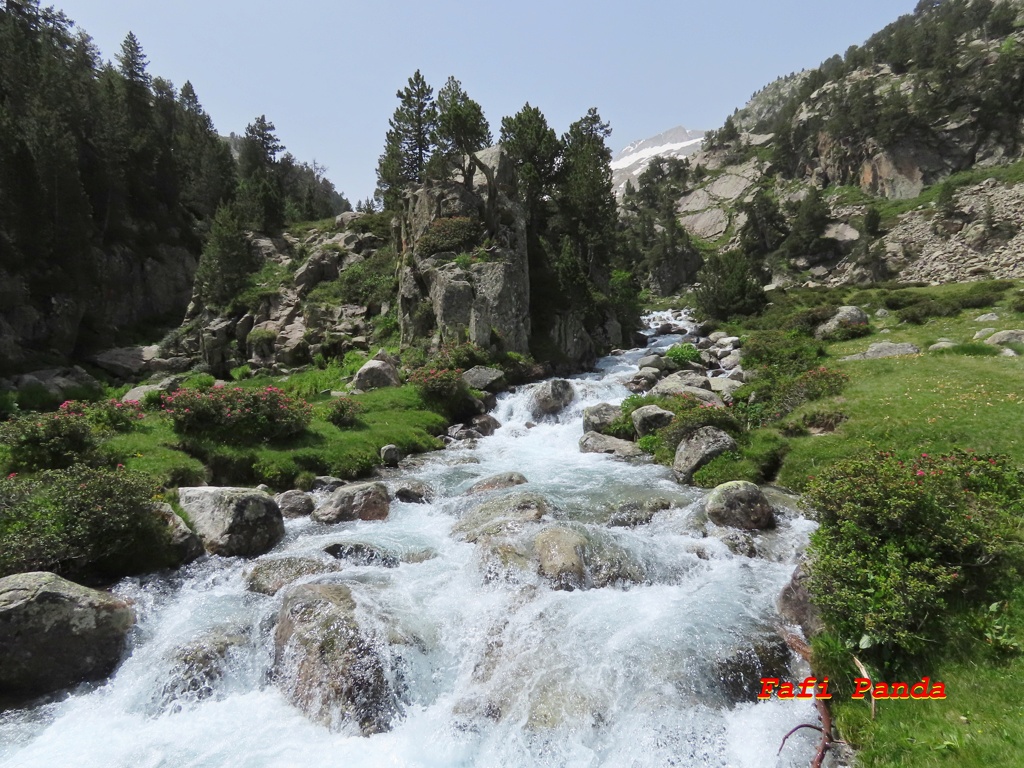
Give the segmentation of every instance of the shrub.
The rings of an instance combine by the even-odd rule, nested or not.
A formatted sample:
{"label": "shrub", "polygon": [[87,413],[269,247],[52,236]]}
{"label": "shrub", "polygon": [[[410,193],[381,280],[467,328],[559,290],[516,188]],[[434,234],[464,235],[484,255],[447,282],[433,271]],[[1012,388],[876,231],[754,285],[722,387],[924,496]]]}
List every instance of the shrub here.
{"label": "shrub", "polygon": [[277,332],[263,328],[254,328],[248,335],[246,339],[247,344],[253,348],[260,347],[264,347],[268,345],[272,346],[276,341],[278,336]]}
{"label": "shrub", "polygon": [[469,342],[458,344],[447,344],[441,347],[435,354],[431,356],[428,362],[429,367],[440,369],[468,369],[478,365],[490,365],[491,357],[489,353],[477,345]]}
{"label": "shrub", "polygon": [[116,399],[110,399],[93,403],[78,401],[65,401],[59,408],[60,412],[67,414],[81,415],[85,417],[88,422],[99,429],[117,432],[128,432],[136,426],[139,420],[144,418],[142,408],[137,401],[122,402]]}
{"label": "shrub", "polygon": [[443,252],[461,252],[469,250],[478,243],[481,235],[481,228],[479,222],[468,217],[447,217],[434,220],[417,242],[416,251],[420,257],[426,257]]}
{"label": "shrub", "polygon": [[230,372],[230,376],[233,381],[241,381],[250,378],[253,372],[251,368],[248,364],[244,364],[232,369]]}
{"label": "shrub", "polygon": [[747,257],[742,252],[734,251],[723,254],[709,254],[697,276],[700,283],[693,293],[696,308],[703,317],[722,320],[732,317],[757,314],[764,306],[767,301],[763,288],[754,275]]}
{"label": "shrub", "polygon": [[767,331],[754,331],[743,339],[743,346],[745,367],[767,369],[779,374],[788,375],[797,375],[815,366],[817,361],[826,354],[821,344],[795,331]]}
{"label": "shrub", "polygon": [[85,414],[66,411],[59,411],[51,414],[29,414],[20,416],[0,425],[0,442],[7,446],[9,468],[14,471],[35,471],[49,469],[64,469],[76,463],[92,463],[98,460],[98,439]]}
{"label": "shrub", "polygon": [[700,352],[693,344],[679,344],[672,347],[665,353],[665,357],[680,366],[690,363],[699,362],[701,359]]}
{"label": "shrub", "polygon": [[326,420],[338,428],[342,428],[354,426],[357,422],[357,415],[364,410],[360,403],[349,397],[344,396],[333,399],[327,408],[325,416]]}
{"label": "shrub", "polygon": [[181,390],[162,398],[163,409],[171,418],[175,432],[184,436],[209,437],[232,443],[264,442],[293,436],[303,432],[311,421],[311,407],[303,400],[293,399],[282,390],[272,386],[260,389],[216,388],[207,391]]}
{"label": "shrub", "polygon": [[1000,570],[1005,570],[1011,549],[1006,539],[1016,536],[1014,528],[1024,507],[1024,475],[1001,458],[961,452],[939,457],[921,456],[907,462],[885,453],[865,458],[847,459],[830,466],[808,483],[807,499],[817,512],[818,525],[810,547],[810,587],[827,625],[843,639],[857,644],[874,663],[903,662],[923,652],[953,628],[956,607],[967,607],[1001,588]]}
{"label": "shrub", "polygon": [[693,474],[692,485],[709,488],[734,480],[743,480],[759,484],[772,481],[777,474],[787,450],[787,444],[777,432],[767,430],[760,430],[744,436],[737,451],[722,454]]}
{"label": "shrub", "polygon": [[416,369],[409,377],[409,382],[416,386],[424,400],[433,404],[448,407],[455,405],[468,396],[468,389],[462,377],[463,370],[459,369],[437,368],[424,368]]}
{"label": "shrub", "polygon": [[208,373],[194,373],[182,382],[181,389],[188,389],[205,391],[213,388],[216,383],[215,377]]}
{"label": "shrub", "polygon": [[956,315],[960,310],[959,304],[949,301],[933,300],[929,299],[906,307],[896,312],[897,318],[902,321],[914,324],[922,324],[932,317],[947,317]]}
{"label": "shrub", "polygon": [[36,479],[23,479],[11,476],[0,480],[0,576],[23,571],[44,570],[79,579],[110,578],[159,568],[169,564],[166,537],[160,522],[148,509],[156,489],[152,480],[145,475],[127,470],[96,469],[79,465],[68,469],[45,471]]}

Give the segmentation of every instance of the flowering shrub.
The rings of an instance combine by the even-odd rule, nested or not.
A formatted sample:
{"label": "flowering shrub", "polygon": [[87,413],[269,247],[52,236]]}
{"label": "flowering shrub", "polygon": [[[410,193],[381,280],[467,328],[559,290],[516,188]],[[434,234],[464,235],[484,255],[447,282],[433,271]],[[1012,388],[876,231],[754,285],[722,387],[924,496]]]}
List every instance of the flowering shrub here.
{"label": "flowering shrub", "polygon": [[302,433],[310,422],[312,415],[311,407],[304,400],[294,399],[278,388],[271,386],[259,389],[241,388],[215,388],[205,391],[183,389],[162,397],[162,409],[171,417],[174,429],[179,435],[211,437],[227,442],[242,443],[274,440]]}
{"label": "flowering shrub", "polygon": [[916,655],[951,628],[947,609],[955,603],[970,605],[1000,586],[997,575],[1013,549],[1008,543],[1024,506],[1024,475],[1004,459],[961,452],[935,458],[926,454],[908,462],[886,453],[838,462],[811,479],[806,493],[820,524],[810,547],[810,588],[829,628],[843,639],[857,644],[878,663]]}
{"label": "flowering shrub", "polygon": [[445,368],[428,368],[424,367],[413,371],[408,381],[416,386],[425,400],[443,404],[448,404],[466,395],[468,391],[462,376],[463,371],[457,368],[453,369]]}
{"label": "flowering shrub", "polygon": [[364,410],[363,406],[359,403],[351,398],[343,396],[333,399],[327,409],[325,419],[338,428],[350,427],[356,424],[358,414]]}
{"label": "flowering shrub", "polygon": [[17,471],[31,471],[66,468],[77,462],[89,463],[95,460],[98,440],[88,419],[83,413],[64,410],[53,413],[44,414],[34,413],[20,416],[0,425],[0,442],[8,447],[10,469]]}
{"label": "flowering shrub", "polygon": [[92,403],[88,402],[68,400],[63,403],[59,409],[62,413],[81,415],[85,416],[89,423],[102,429],[107,429],[118,432],[128,432],[144,417],[139,401],[122,402],[116,399],[111,399],[106,401]]}

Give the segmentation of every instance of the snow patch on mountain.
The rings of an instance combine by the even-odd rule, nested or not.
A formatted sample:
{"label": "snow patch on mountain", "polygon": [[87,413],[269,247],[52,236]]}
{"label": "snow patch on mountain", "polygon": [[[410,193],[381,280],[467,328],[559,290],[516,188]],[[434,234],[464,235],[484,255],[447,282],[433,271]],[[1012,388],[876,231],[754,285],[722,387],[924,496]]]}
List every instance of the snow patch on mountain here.
{"label": "snow patch on mountain", "polygon": [[629,180],[635,185],[639,176],[655,156],[683,158],[696,153],[700,148],[704,135],[704,131],[691,131],[683,126],[678,126],[669,130],[650,138],[633,142],[618,153],[611,163],[613,187],[617,197],[621,197]]}

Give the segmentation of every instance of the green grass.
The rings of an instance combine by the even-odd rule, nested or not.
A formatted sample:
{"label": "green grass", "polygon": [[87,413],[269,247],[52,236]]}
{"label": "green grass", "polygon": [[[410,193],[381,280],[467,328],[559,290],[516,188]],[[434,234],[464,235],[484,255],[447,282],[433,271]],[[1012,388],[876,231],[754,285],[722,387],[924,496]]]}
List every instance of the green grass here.
{"label": "green grass", "polygon": [[215,484],[252,485],[264,482],[279,490],[292,488],[299,473],[328,474],[350,479],[364,476],[380,463],[379,452],[384,445],[395,444],[405,453],[418,453],[443,447],[437,437],[447,425],[447,419],[426,406],[415,387],[403,386],[352,396],[364,407],[355,426],[340,430],[325,420],[325,407],[331,398],[323,397],[313,399],[315,416],[308,430],[296,438],[271,444],[227,445],[204,439],[183,439],[173,432],[169,419],[160,414],[150,412],[132,432],[115,436],[104,443],[103,450],[114,461],[152,476],[165,488],[208,482]]}

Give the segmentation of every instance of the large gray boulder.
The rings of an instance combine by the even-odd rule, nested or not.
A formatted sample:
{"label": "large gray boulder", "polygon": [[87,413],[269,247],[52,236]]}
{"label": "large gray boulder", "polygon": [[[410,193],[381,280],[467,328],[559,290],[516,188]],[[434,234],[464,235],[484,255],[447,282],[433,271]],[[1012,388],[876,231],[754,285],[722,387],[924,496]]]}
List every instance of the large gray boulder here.
{"label": "large gray boulder", "polygon": [[920,354],[920,348],[911,343],[896,343],[886,342],[872,343],[865,352],[852,355],[842,358],[842,360],[857,360],[876,359]]}
{"label": "large gray boulder", "polygon": [[816,328],[814,332],[815,339],[828,339],[841,328],[867,325],[869,321],[868,315],[860,308],[853,306],[843,306],[838,308],[835,314],[827,321]]}
{"label": "large gray boulder", "polygon": [[984,342],[991,345],[1000,346],[1010,343],[1014,343],[1019,344],[1024,343],[1024,330],[1008,330],[998,332],[987,338]]}
{"label": "large gray boulder", "polygon": [[275,501],[278,505],[284,518],[293,518],[308,517],[314,510],[315,504],[312,498],[306,492],[299,490],[289,490],[275,496]]}
{"label": "large gray boulder", "polygon": [[86,588],[48,572],[27,572],[0,579],[0,690],[6,699],[22,701],[82,682],[103,679],[114,671],[124,651],[126,636],[134,621],[134,614],[127,603],[104,592]]}
{"label": "large gray boulder", "polygon": [[253,557],[265,553],[282,540],[285,531],[281,511],[272,497],[263,492],[246,488],[216,487],[188,487],[178,489],[179,502],[191,521],[207,552],[215,555]]}
{"label": "large gray boulder", "polygon": [[610,436],[604,435],[594,432],[588,432],[579,440],[579,448],[582,453],[599,453],[613,455],[623,458],[637,458],[645,454],[635,443]]}
{"label": "large gray boulder", "polygon": [[366,391],[379,388],[400,386],[401,382],[397,368],[389,362],[383,360],[371,359],[364,364],[357,372],[353,378],[350,387],[355,390]]}
{"label": "large gray boulder", "polygon": [[720,485],[713,489],[705,499],[704,510],[710,520],[718,525],[749,530],[771,529],[776,526],[775,511],[757,484],[744,481],[732,481]]}
{"label": "large gray boulder", "polygon": [[167,560],[171,567],[178,567],[192,562],[202,556],[205,552],[202,541],[175,512],[169,504],[163,503],[155,503],[152,507],[153,513],[166,528],[167,538],[168,556]]}
{"label": "large gray boulder", "polygon": [[[697,388],[710,391],[711,387],[708,377],[702,374],[687,370],[674,373],[666,377],[660,382],[652,394],[670,395],[674,394],[678,394],[681,389],[687,387],[692,388]],[[676,387],[681,388],[677,391]]]}
{"label": "large gray boulder", "polygon": [[387,518],[390,510],[390,503],[387,489],[381,482],[346,485],[336,489],[328,499],[312,513],[312,519],[319,522],[332,523],[358,520],[382,520]]}
{"label": "large gray boulder", "polygon": [[583,428],[584,432],[596,432],[604,434],[608,430],[612,423],[622,416],[621,407],[605,403],[600,404],[584,409],[583,414]]}
{"label": "large gray boulder", "polygon": [[463,373],[463,379],[467,386],[473,389],[497,393],[503,391],[507,386],[503,370],[481,366],[476,366]]}
{"label": "large gray boulder", "polygon": [[398,710],[397,700],[385,662],[374,642],[363,630],[356,617],[356,604],[348,587],[338,584],[304,584],[286,592],[279,614],[275,635],[274,679],[286,697],[311,720],[334,730],[353,724],[365,736],[387,731]]}
{"label": "large gray boulder", "polygon": [[737,449],[737,444],[731,436],[718,428],[707,426],[699,429],[680,442],[677,448],[673,464],[673,468],[680,482],[689,483],[696,471],[718,456]]}
{"label": "large gray boulder", "polygon": [[532,402],[532,411],[534,418],[538,419],[548,415],[554,415],[558,413],[571,403],[575,395],[575,391],[571,383],[562,379],[551,379],[538,386],[534,392]]}
{"label": "large gray boulder", "polygon": [[724,403],[720,397],[710,390],[710,383],[705,387],[698,387],[682,384],[680,380],[672,378],[678,374],[674,374],[659,382],[651,391],[651,395],[662,396],[689,396],[706,403],[720,407],[724,407]]}
{"label": "large gray boulder", "polygon": [[675,418],[674,413],[655,405],[649,405],[636,409],[630,417],[637,435],[642,437],[670,424]]}

